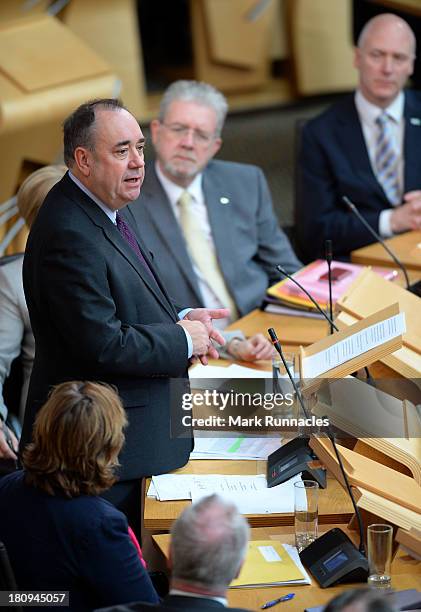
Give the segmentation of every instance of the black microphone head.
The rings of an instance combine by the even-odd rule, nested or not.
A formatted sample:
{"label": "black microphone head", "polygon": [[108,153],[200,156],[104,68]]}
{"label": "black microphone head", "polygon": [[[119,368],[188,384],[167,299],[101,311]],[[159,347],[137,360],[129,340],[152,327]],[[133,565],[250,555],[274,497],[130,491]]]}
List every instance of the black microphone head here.
{"label": "black microphone head", "polygon": [[268,330],[267,330],[272,342],[274,343],[279,341],[278,340],[277,335],[274,329],[272,328],[268,328]]}
{"label": "black microphone head", "polygon": [[332,240],[326,240],[325,243],[325,259],[329,262],[331,262],[333,257],[332,248]]}

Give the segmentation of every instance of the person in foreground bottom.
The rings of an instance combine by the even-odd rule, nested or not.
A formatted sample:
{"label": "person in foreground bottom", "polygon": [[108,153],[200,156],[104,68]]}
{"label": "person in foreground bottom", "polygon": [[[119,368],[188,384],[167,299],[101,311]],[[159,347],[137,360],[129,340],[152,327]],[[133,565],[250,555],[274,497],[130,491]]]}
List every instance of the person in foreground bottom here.
{"label": "person in foreground bottom", "polygon": [[33,442],[24,449],[22,459],[24,469],[5,476],[0,482],[0,540],[5,543],[19,590],[69,592],[69,611],[84,612],[109,603],[122,603],[136,599],[157,603],[159,599],[129,535],[126,516],[99,495],[113,484],[116,479],[117,458],[124,442],[123,430],[127,422],[124,409],[116,393],[108,386],[98,383],[74,381],[60,384],[52,392],[46,403],[39,411],[34,425]]}
{"label": "person in foreground bottom", "polygon": [[[162,610],[181,610],[198,611],[222,609],[227,605],[226,595],[228,587],[232,580],[238,576],[245,559],[249,537],[249,528],[246,520],[231,503],[227,503],[217,495],[211,495],[186,508],[175,522],[171,530],[170,565],[172,574],[169,594],[159,606],[139,602],[105,608],[97,612],[145,612],[154,608]],[[246,612],[239,608],[225,608],[232,611]]]}

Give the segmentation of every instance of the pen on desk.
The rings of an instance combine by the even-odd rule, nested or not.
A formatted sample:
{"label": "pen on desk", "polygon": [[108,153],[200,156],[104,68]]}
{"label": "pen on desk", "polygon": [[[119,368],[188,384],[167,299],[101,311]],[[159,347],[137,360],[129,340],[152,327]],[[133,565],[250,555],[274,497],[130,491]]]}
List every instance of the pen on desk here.
{"label": "pen on desk", "polygon": [[279,603],[283,602],[288,601],[294,598],[295,594],[296,593],[292,593],[285,595],[277,599],[267,602],[261,606],[261,609],[267,609],[272,607]]}

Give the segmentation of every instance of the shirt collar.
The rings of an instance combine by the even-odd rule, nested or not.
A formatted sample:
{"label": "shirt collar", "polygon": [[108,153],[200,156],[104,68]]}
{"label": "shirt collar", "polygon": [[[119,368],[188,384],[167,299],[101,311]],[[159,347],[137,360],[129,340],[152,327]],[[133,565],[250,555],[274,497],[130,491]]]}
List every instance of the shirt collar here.
{"label": "shirt collar", "polygon": [[171,588],[169,592],[170,595],[175,595],[179,596],[199,598],[206,599],[210,599],[216,601],[220,603],[225,607],[227,607],[228,603],[226,598],[199,594],[200,593],[189,592],[178,589]]}
{"label": "shirt collar", "polygon": [[389,106],[383,109],[371,103],[363,96],[362,92],[358,89],[355,94],[355,104],[362,121],[371,125],[375,124],[376,120],[383,111],[399,125],[403,117],[404,105],[404,94],[402,90]]}
{"label": "shirt collar", "polygon": [[160,167],[157,159],[155,162],[155,169],[158,177],[172,205],[176,205],[181,195],[184,191],[188,191],[195,201],[200,201],[202,192],[202,180],[203,174],[199,172],[187,188],[183,188],[176,184],[165,176]]}
{"label": "shirt collar", "polygon": [[116,211],[112,210],[108,207],[87,188],[78,178],[74,176],[69,169],[69,176],[74,183],[87,195],[94,201],[114,224],[116,224]]}

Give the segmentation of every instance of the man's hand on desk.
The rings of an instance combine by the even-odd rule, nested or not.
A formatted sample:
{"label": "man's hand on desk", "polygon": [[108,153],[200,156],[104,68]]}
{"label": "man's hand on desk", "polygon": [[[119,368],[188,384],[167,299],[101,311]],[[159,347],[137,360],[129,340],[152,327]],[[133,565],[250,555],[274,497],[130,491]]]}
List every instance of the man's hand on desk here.
{"label": "man's hand on desk", "polygon": [[214,328],[212,324],[212,319],[219,319],[229,317],[229,309],[216,309],[196,308],[187,313],[183,320],[177,323],[182,326],[190,333],[193,343],[193,355],[198,357],[203,365],[207,365],[208,361],[208,357],[215,359],[219,358],[219,353],[212,343],[211,339],[223,347],[225,340],[219,331]]}
{"label": "man's hand on desk", "polygon": [[272,344],[265,338],[263,334],[258,333],[247,339],[242,340],[238,338],[235,338],[228,343],[227,351],[234,359],[251,362],[258,360],[264,360],[271,359],[274,354],[274,350]]}
{"label": "man's hand on desk", "polygon": [[391,228],[394,233],[398,233],[411,230],[416,230],[421,228],[421,190],[416,190],[405,193],[403,197],[404,203],[393,210],[390,219]]}

